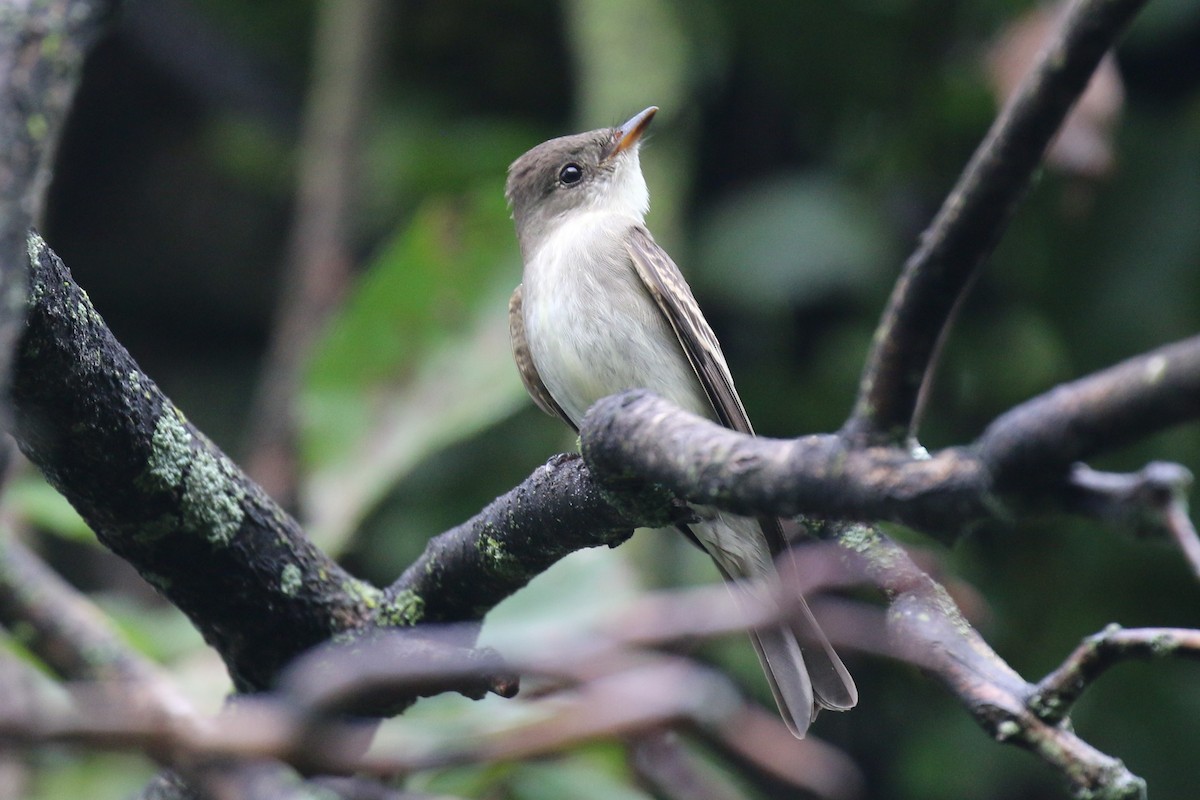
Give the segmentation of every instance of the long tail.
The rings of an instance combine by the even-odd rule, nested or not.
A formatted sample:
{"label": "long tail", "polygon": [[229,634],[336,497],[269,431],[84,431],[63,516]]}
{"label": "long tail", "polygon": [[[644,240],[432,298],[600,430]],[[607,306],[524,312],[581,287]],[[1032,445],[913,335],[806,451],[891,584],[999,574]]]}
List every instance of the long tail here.
{"label": "long tail", "polygon": [[[802,737],[821,709],[846,710],[857,704],[858,696],[853,680],[821,629],[806,602],[800,597],[799,610],[784,625],[751,631],[751,639],[784,722],[795,736]],[[756,520],[719,513],[713,520],[694,524],[691,528],[731,585],[733,595],[740,602],[759,604],[772,601],[776,587],[776,571],[764,533]],[[739,578],[756,579],[756,584],[738,583]]]}

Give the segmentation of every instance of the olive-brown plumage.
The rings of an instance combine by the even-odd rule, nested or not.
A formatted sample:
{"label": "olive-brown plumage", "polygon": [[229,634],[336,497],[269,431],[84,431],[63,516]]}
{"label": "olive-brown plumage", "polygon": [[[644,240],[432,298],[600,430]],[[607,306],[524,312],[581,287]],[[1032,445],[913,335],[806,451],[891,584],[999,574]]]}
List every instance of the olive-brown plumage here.
{"label": "olive-brown plumage", "polygon": [[[680,271],[643,225],[650,200],[639,162],[639,139],[658,109],[650,107],[623,125],[550,140],[530,150],[511,165],[506,191],[513,213],[524,265],[523,281],[510,302],[510,328],[514,357],[526,388],[538,407],[577,430],[588,408],[599,398],[631,388],[648,388],[683,408],[746,434],[754,433],[718,343]],[[801,612],[786,624],[752,631],[752,640],[784,720],[796,736],[802,736],[820,708],[847,710],[858,701],[853,681],[801,599]],[[693,506],[698,521],[687,526],[692,536],[706,549],[738,598],[762,603],[777,586],[774,558],[787,550],[779,520],[741,517],[706,506]]]}

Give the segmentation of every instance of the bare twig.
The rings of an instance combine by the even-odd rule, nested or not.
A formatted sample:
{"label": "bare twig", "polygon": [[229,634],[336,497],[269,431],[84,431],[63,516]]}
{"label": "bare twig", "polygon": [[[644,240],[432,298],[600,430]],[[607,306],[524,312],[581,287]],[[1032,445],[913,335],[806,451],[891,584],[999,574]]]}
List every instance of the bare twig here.
{"label": "bare twig", "polygon": [[890,602],[888,620],[893,645],[899,655],[925,669],[948,688],[987,732],[1000,742],[1013,744],[1033,752],[1066,780],[1075,796],[1136,799],[1145,797],[1145,782],[1130,772],[1121,761],[1098,751],[1081,739],[1067,726],[1045,721],[1030,709],[1030,700],[1037,691],[1009,667],[968,624],[945,591],[910,561],[903,549],[867,525],[837,525],[831,532],[842,544],[862,555],[869,576],[888,594]]}
{"label": "bare twig", "polygon": [[1168,531],[1187,560],[1195,576],[1200,579],[1200,539],[1188,513],[1188,505],[1185,498],[1177,497],[1170,501],[1165,511],[1165,523]]}
{"label": "bare twig", "polygon": [[1060,386],[1001,415],[990,424],[977,443],[981,458],[990,465],[1000,485],[1059,476],[1074,463],[1186,421],[1200,419],[1200,335],[1155,349],[1084,378]]}
{"label": "bare twig", "polygon": [[465,625],[425,626],[419,629],[380,630],[357,640],[353,647],[331,642],[297,659],[280,678],[279,689],[312,713],[382,716],[393,703],[407,704],[414,698],[452,691],[477,699],[490,692],[505,697],[515,696],[520,679],[497,653],[489,649],[475,649],[462,643],[475,641],[476,626]]}
{"label": "bare twig", "polygon": [[[385,776],[450,765],[525,758],[551,753],[593,738],[650,734],[680,724],[779,778],[831,797],[849,797],[858,780],[838,755],[809,747],[810,768],[799,770],[799,754],[781,749],[795,746],[773,717],[749,712],[723,677],[676,658],[650,655],[635,648],[655,644],[649,631],[658,630],[664,643],[771,621],[738,608],[718,626],[695,618],[708,616],[712,606],[691,591],[652,599],[658,623],[635,630],[617,624],[606,634],[574,632],[574,637],[553,636],[549,648],[522,652],[513,665],[525,674],[567,677],[561,689],[542,696],[537,720],[481,736],[445,741],[424,750],[362,752],[358,726],[326,714],[355,706],[346,699],[367,694],[421,693],[420,686],[495,674],[502,665],[493,658],[463,657],[466,651],[432,641],[423,658],[402,644],[400,656],[385,638],[365,639],[309,657],[296,674],[309,677],[284,681],[282,695],[245,698],[219,719],[183,727],[168,719],[132,713],[113,691],[75,690],[73,707],[39,705],[34,700],[0,713],[0,736],[11,743],[72,742],[101,747],[136,748],[209,780],[227,780],[264,759],[279,759],[304,771]],[[835,526],[826,533],[862,556],[866,573],[889,597],[890,652],[923,667],[946,685],[993,737],[1029,749],[1066,777],[1074,792],[1117,798],[1139,798],[1145,787],[1120,762],[1091,748],[1044,709],[1063,709],[1106,664],[1107,652],[1079,654],[1036,689],[1015,675],[964,620],[947,594],[912,563],[900,548],[867,526]],[[1197,631],[1159,631],[1123,645],[1122,655],[1176,652],[1197,657]],[[205,766],[226,763],[231,759],[249,764],[232,772],[208,772]],[[330,689],[330,675],[346,678]]]}
{"label": "bare twig", "polygon": [[873,347],[863,371],[855,407],[843,430],[854,440],[869,443],[900,443],[917,432],[911,428],[921,385],[930,366],[938,338],[956,302],[1005,230],[1046,148],[1076,99],[1081,95],[1101,58],[1144,4],[1146,0],[1082,0],[1073,5],[1056,37],[1043,49],[1038,62],[984,139],[915,251],[907,261],[874,336]]}
{"label": "bare twig", "polygon": [[807,738],[801,748],[781,737],[777,717],[761,708],[745,704],[733,722],[715,731],[701,731],[700,736],[718,751],[740,766],[746,779],[763,788],[769,796],[790,796],[792,787],[799,786],[816,797],[843,800],[864,796],[865,780],[861,770],[841,750],[815,738]]}
{"label": "bare twig", "polygon": [[686,748],[673,730],[647,731],[627,738],[627,750],[630,767],[639,782],[649,787],[655,796],[667,800],[743,800],[742,794],[729,784],[728,780]]}
{"label": "bare twig", "polygon": [[[651,495],[658,501],[642,514],[634,515],[629,505],[637,497],[631,494],[621,510],[613,505],[611,496],[591,480],[579,456],[565,455],[553,458],[518,487],[495,500],[477,516],[431,540],[426,550],[385,593],[397,609],[406,598],[420,598],[419,620],[442,623],[481,619],[482,614],[563,556],[584,547],[615,546],[629,538],[637,524],[669,524],[673,519],[660,491]],[[455,577],[470,573],[470,582]],[[442,590],[452,584],[455,591]]]}
{"label": "bare twig", "polygon": [[1057,669],[1050,673],[1037,684],[1029,703],[1043,721],[1053,724],[1065,719],[1071,708],[1086,689],[1111,667],[1126,660],[1172,657],[1200,660],[1200,630],[1171,628],[1124,629],[1117,625],[1110,625],[1101,632],[1086,638]]}
{"label": "bare twig", "polygon": [[[747,715],[741,697],[724,676],[680,658],[630,648],[620,639],[571,630],[550,637],[548,645],[522,652],[515,662],[525,673],[567,677],[561,688],[535,699],[536,719],[486,734],[445,739],[429,747],[363,752],[359,725],[335,713],[346,709],[345,699],[374,692],[411,694],[454,675],[485,675],[495,672],[495,658],[464,657],[463,649],[434,642],[416,658],[407,650],[399,660],[388,637],[364,639],[308,657],[299,677],[286,678],[279,693],[241,698],[220,716],[186,725],[130,707],[121,700],[125,684],[83,684],[70,687],[68,704],[39,693],[23,692],[25,703],[0,708],[0,740],[20,747],[55,741],[108,749],[138,749],[206,784],[223,779],[216,767],[234,765],[227,780],[240,781],[239,772],[276,759],[305,772],[386,776],[449,765],[518,759],[557,752],[585,740],[653,733],[680,723],[710,740],[734,748],[749,762],[771,771],[780,780],[817,789],[830,797],[845,797],[831,786],[854,787],[858,779],[845,760],[810,742],[802,746],[784,734],[780,721],[767,714]],[[690,595],[679,595],[673,617],[690,630],[696,610],[689,605]],[[803,775],[786,752],[798,747],[808,748]],[[321,683],[321,677],[339,683],[332,691]]]}
{"label": "bare twig", "polygon": [[1069,477],[1070,504],[1089,516],[1111,520],[1138,535],[1165,535],[1174,541],[1195,575],[1200,579],[1200,541],[1188,515],[1187,492],[1194,481],[1191,472],[1177,463],[1152,462],[1137,473],[1121,474],[1098,472],[1082,464],[1074,464]]}

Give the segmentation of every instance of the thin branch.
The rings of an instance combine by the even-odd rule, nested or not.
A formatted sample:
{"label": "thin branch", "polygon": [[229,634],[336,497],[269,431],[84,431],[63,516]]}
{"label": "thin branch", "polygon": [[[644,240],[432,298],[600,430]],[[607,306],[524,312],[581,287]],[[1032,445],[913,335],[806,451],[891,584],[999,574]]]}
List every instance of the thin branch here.
{"label": "thin branch", "polygon": [[[320,685],[320,667],[327,678],[355,665],[373,664],[368,681],[333,692],[343,698],[357,693],[411,691],[450,672],[488,674],[495,666],[468,661],[456,666],[457,648],[444,648],[422,664],[391,658],[387,640],[365,640],[330,650],[325,661],[310,656],[312,681],[286,681],[283,694],[246,697],[217,719],[182,727],[169,720],[131,713],[109,687],[74,687],[71,706],[39,700],[40,694],[22,691],[23,704],[0,708],[0,737],[14,744],[65,742],[104,748],[141,749],[162,762],[182,764],[190,772],[234,761],[278,759],[304,772],[349,773],[384,776],[452,765],[527,758],[556,752],[586,740],[658,732],[665,725],[680,724],[795,785],[797,781],[825,796],[845,797],[857,783],[847,762],[819,748],[809,753],[818,769],[797,771],[794,757],[783,750],[798,746],[784,735],[773,716],[750,713],[723,677],[682,660],[629,649],[618,627],[612,637],[577,631],[549,638],[553,644],[521,653],[516,664],[524,673],[566,677],[570,692],[554,692],[542,702],[535,720],[483,735],[446,740],[422,749],[362,751],[357,725],[319,711],[330,707],[328,688]],[[1116,760],[1089,747],[1066,726],[1042,720],[1030,707],[1037,691],[1010,670],[963,619],[947,594],[912,563],[902,549],[867,526],[839,526],[827,532],[848,548],[862,554],[867,576],[883,589],[892,603],[887,617],[892,653],[924,668],[945,684],[994,738],[1031,750],[1063,776],[1074,793],[1098,797],[1143,797],[1144,785]],[[679,593],[670,601],[682,630],[667,634],[668,641],[697,628],[692,593]],[[1158,640],[1160,649],[1189,647],[1195,657],[1195,632],[1170,632],[1194,637],[1191,642]],[[631,635],[632,642],[647,644],[644,631]],[[661,609],[669,600],[655,599]]]}
{"label": "thin branch", "polygon": [[647,786],[654,796],[666,800],[744,800],[743,795],[731,785],[728,779],[687,749],[673,730],[647,731],[626,739],[627,758],[631,771],[640,784]]}
{"label": "thin branch", "polygon": [[496,652],[488,648],[476,649],[462,643],[475,641],[475,626],[426,626],[416,630],[379,630],[357,639],[351,648],[340,642],[330,642],[298,658],[280,677],[278,688],[310,713],[379,716],[406,706],[416,698],[452,691],[477,700],[489,692],[504,697],[515,697],[519,684],[519,676]]}
{"label": "thin branch", "polygon": [[[858,777],[847,761],[812,743],[798,745],[771,714],[747,715],[740,695],[723,675],[680,658],[629,647],[619,636],[609,637],[571,629],[548,637],[548,644],[521,652],[516,662],[524,673],[560,678],[563,689],[530,703],[539,708],[532,721],[518,722],[502,730],[434,742],[425,747],[365,751],[360,736],[362,725],[342,717],[345,699],[381,691],[385,696],[413,693],[449,676],[485,676],[496,671],[495,658],[465,658],[462,649],[432,641],[421,657],[396,657],[396,645],[413,634],[396,633],[329,647],[325,653],[307,656],[295,675],[285,679],[278,692],[242,697],[218,717],[180,726],[174,720],[142,714],[122,701],[123,685],[85,684],[69,686],[68,703],[53,695],[22,690],[23,703],[0,706],[0,740],[20,747],[55,741],[104,749],[136,749],[206,785],[220,776],[217,768],[233,765],[235,773],[275,759],[306,773],[358,773],[382,777],[457,764],[511,760],[558,752],[582,741],[655,732],[680,723],[712,740],[730,744],[741,736],[739,751],[748,762],[772,771],[779,780],[818,789],[832,797],[846,797],[845,789],[858,784]],[[697,612],[683,594],[675,597],[673,616],[689,629]],[[811,749],[807,774],[788,762],[787,751],[800,747]]]}
{"label": "thin branch", "polygon": [[1169,503],[1166,509],[1164,522],[1169,533],[1185,557],[1192,570],[1194,576],[1200,579],[1200,537],[1188,513],[1188,505],[1186,498],[1175,497]]}
{"label": "thin branch", "polygon": [[996,244],[1024,194],[1046,148],[1077,98],[1082,94],[1098,63],[1143,5],[1146,0],[1080,0],[1067,13],[1060,31],[1042,52],[1037,63],[982,142],[915,251],[907,261],[874,336],[874,344],[863,371],[854,410],[843,429],[852,439],[866,443],[900,443],[916,432],[912,428],[920,387],[932,363],[937,340],[957,301]]}
{"label": "thin branch", "polygon": [[1111,625],[1101,632],[1086,638],[1061,665],[1038,683],[1030,704],[1044,721],[1055,723],[1065,719],[1071,708],[1085,690],[1110,668],[1126,660],[1172,657],[1200,660],[1200,630],[1171,628],[1124,629],[1116,625]]}
{"label": "thin branch", "polygon": [[1079,380],[1060,386],[999,416],[977,441],[981,458],[990,465],[1001,486],[1059,475],[1073,463],[1187,421],[1200,419],[1200,335],[1156,349]]}
{"label": "thin branch", "polygon": [[740,768],[744,778],[762,789],[767,796],[790,797],[794,791],[791,787],[800,786],[815,797],[833,800],[848,800],[865,796],[865,780],[861,770],[842,750],[813,737],[805,739],[802,747],[781,737],[776,716],[762,708],[745,705],[733,723],[712,732],[700,730],[699,735],[707,743]]}
{"label": "thin branch", "polygon": [[615,546],[629,538],[637,525],[672,524],[671,507],[661,492],[652,493],[643,513],[631,508],[637,496],[631,493],[621,508],[613,504],[613,497],[592,480],[579,456],[557,456],[535,472],[518,487],[495,500],[476,517],[432,539],[423,553],[385,593],[394,607],[405,597],[421,598],[420,617],[425,622],[456,622],[482,619],[483,614],[567,554],[586,547]]}
{"label": "thin branch", "polygon": [[1076,464],[1071,468],[1067,491],[1067,502],[1074,510],[1094,518],[1107,520],[1139,536],[1159,536],[1171,539],[1179,549],[1196,577],[1200,579],[1200,541],[1188,515],[1187,493],[1193,482],[1192,473],[1181,465],[1161,462],[1152,462],[1136,473],[1116,474],[1095,471],[1083,464]]}
{"label": "thin branch", "polygon": [[892,645],[897,655],[924,668],[947,687],[977,721],[997,741],[1016,745],[1034,753],[1066,780],[1074,796],[1145,800],[1145,781],[1131,773],[1121,761],[1098,751],[1078,737],[1070,727],[1040,718],[1029,706],[1037,691],[1009,667],[967,623],[947,593],[912,562],[901,547],[867,525],[832,525],[828,534],[861,556],[869,577],[889,596],[888,620]]}
{"label": "thin branch", "polygon": [[577,457],[555,459],[469,522],[433,540],[424,555],[386,593],[353,578],[313,545],[296,523],[174,407],[113,336],[63,264],[39,237],[30,238],[33,290],[13,381],[14,437],[27,456],[74,505],[105,545],[128,561],[189,617],[224,659],[240,690],[268,687],[282,668],[299,654],[341,632],[410,625],[425,621],[478,620],[493,606],[563,555],[583,547],[618,544],[639,524],[671,524],[682,513],[662,490],[625,480],[606,486],[593,482]]}

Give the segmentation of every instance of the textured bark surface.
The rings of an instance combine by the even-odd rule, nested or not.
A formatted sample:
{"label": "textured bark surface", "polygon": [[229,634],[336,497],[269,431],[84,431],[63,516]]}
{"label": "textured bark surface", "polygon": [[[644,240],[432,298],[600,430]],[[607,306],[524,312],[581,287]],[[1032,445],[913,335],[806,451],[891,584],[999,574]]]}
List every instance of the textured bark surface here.
{"label": "textured bark surface", "polygon": [[175,408],[114,337],[57,257],[36,237],[31,239],[30,303],[13,370],[14,435],[23,451],[80,513],[105,545],[131,563],[145,578],[189,616],[210,644],[221,652],[240,689],[264,688],[287,661],[337,632],[360,626],[368,619],[374,590],[353,579],[309,541],[296,524]]}
{"label": "textured bark surface", "polygon": [[4,152],[0,160],[0,387],[8,374],[14,341],[18,337],[26,287],[26,231],[38,220],[44,199],[57,139],[78,82],[78,77],[86,52],[103,29],[116,0],[47,0],[43,2],[9,2],[0,3],[0,138]]}
{"label": "textured bark surface", "polygon": [[487,611],[565,555],[580,549],[600,545],[616,546],[630,537],[636,525],[671,523],[669,515],[655,521],[654,514],[664,515],[661,493],[649,513],[627,516],[607,501],[607,494],[592,479],[579,457],[563,455],[537,470],[520,486],[496,500],[471,520],[434,538],[420,557],[387,592],[393,608],[401,607],[404,598],[421,599],[420,616],[427,622],[455,622],[481,619]]}

